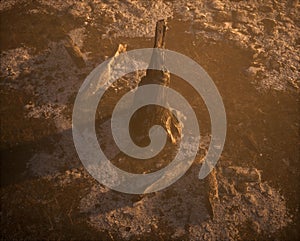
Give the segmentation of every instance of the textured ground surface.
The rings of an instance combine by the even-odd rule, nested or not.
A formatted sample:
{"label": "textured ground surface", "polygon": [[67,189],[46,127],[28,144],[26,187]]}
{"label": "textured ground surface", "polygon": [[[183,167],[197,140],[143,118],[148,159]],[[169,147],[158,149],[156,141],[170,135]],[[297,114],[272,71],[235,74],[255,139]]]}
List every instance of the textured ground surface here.
{"label": "textured ground surface", "polygon": [[[62,1],[17,1],[0,1],[1,21],[0,55],[1,115],[1,234],[4,239],[44,239],[171,240],[274,240],[299,239],[299,115],[300,57],[299,1],[154,1]],[[162,18],[168,19],[166,48],[185,54],[198,62],[210,75],[219,89],[225,105],[228,122],[228,133],[223,155],[216,168],[216,177],[209,180],[199,180],[197,176],[209,142],[209,119],[202,116],[207,113],[200,98],[190,94],[194,91],[173,76],[172,87],[182,92],[195,109],[197,117],[202,121],[204,130],[199,153],[192,167],[178,182],[161,192],[144,195],[128,195],[114,192],[99,184],[84,170],[74,148],[71,129],[71,116],[73,104],[79,88],[92,69],[108,57],[113,56],[120,43],[128,44],[128,49],[152,47],[155,22]],[[113,106],[114,96],[124,92],[136,85],[139,74],[123,79],[111,88],[103,104],[102,112],[109,112]],[[68,35],[78,47],[85,62],[83,67],[64,47]],[[106,123],[99,127],[99,136],[110,136]],[[131,171],[131,166],[124,166],[121,158],[113,161],[115,165]],[[105,141],[107,152],[115,150],[108,137]],[[161,168],[162,163],[157,163],[154,169]]]}

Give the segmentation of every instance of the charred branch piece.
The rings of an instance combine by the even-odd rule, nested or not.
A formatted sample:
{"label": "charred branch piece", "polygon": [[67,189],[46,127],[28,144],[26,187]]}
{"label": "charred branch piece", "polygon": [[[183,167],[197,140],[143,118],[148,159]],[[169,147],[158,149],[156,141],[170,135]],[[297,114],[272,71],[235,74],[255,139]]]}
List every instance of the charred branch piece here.
{"label": "charred branch piece", "polygon": [[216,215],[215,213],[217,209],[220,202],[219,200],[218,183],[216,169],[212,169],[211,173],[207,176],[205,180],[209,206],[208,209],[213,219]]}
{"label": "charred branch piece", "polygon": [[83,56],[79,48],[73,41],[70,37],[70,36],[67,35],[65,40],[64,42],[64,46],[70,56],[78,68],[82,68],[86,66],[86,64],[83,58]]}

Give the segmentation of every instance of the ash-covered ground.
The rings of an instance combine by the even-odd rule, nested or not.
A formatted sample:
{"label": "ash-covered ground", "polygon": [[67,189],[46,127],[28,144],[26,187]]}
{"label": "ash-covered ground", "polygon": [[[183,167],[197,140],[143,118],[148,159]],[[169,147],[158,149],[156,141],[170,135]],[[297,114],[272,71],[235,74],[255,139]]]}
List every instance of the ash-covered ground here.
{"label": "ash-covered ground", "polygon": [[[89,0],[85,1],[37,0],[31,1],[9,0],[0,2],[1,22],[0,44],[1,132],[1,239],[6,240],[54,240],[58,239],[89,240],[299,240],[299,151],[300,147],[299,138],[300,37],[299,24],[300,6],[298,1],[238,1],[189,1],[143,1]],[[198,173],[210,141],[209,116],[202,100],[193,89],[175,76],[171,76],[171,87],[181,92],[193,107],[201,123],[201,141],[198,154],[191,168],[179,181],[162,191],[150,194],[132,195],[115,192],[98,183],[86,172],[77,155],[72,138],[72,111],[76,95],[85,78],[96,66],[115,54],[119,44],[127,44],[127,50],[152,47],[156,20],[167,19],[168,25],[166,48],[185,54],[200,64],[213,79],[223,99],[227,117],[227,137],[222,156],[215,169],[214,178],[198,180]],[[109,127],[105,118],[113,108],[117,97],[135,87],[143,73],[141,72],[123,78],[111,87],[99,107],[101,112],[98,137],[100,144],[108,152],[115,152],[115,144],[111,142]],[[129,171],[135,169],[121,155],[113,160],[114,165]],[[66,44],[71,42],[81,56],[72,56]],[[144,171],[155,171],[165,164],[159,161],[152,167],[147,166]]]}

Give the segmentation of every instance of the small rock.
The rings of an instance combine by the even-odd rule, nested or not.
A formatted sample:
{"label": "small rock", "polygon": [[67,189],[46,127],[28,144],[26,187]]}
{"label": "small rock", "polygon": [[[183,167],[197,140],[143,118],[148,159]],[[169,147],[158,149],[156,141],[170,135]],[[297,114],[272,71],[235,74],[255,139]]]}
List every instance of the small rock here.
{"label": "small rock", "polygon": [[36,105],[34,103],[30,102],[28,103],[30,104],[25,105],[24,108],[28,110],[29,109],[34,107]]}
{"label": "small rock", "polygon": [[269,187],[266,191],[269,196],[272,196],[273,194],[273,192],[271,188]]}
{"label": "small rock", "polygon": [[247,23],[248,21],[247,13],[246,11],[242,11],[238,10],[239,11],[232,11],[232,15],[233,21],[241,23]]}
{"label": "small rock", "polygon": [[262,68],[251,66],[246,70],[246,74],[251,77],[255,77],[257,74],[261,69]]}
{"label": "small rock", "polygon": [[299,89],[299,86],[296,80],[289,77],[287,80],[288,84],[294,88],[297,89]]}
{"label": "small rock", "polygon": [[26,77],[30,76],[31,72],[30,69],[26,68],[20,73],[19,77],[23,78]]}
{"label": "small rock", "polygon": [[261,181],[261,175],[259,171],[257,169],[253,168],[246,168],[233,166],[229,166],[225,171],[226,174],[230,176],[238,182],[256,182],[260,183]]}
{"label": "small rock", "polygon": [[218,22],[230,22],[232,18],[231,15],[232,14],[230,14],[225,11],[217,11],[219,12],[215,12],[214,15],[214,20]]}
{"label": "small rock", "polygon": [[260,6],[259,7],[259,11],[266,13],[268,13],[273,12],[273,8],[270,6],[266,5],[262,5]]}
{"label": "small rock", "polygon": [[77,10],[72,8],[68,10],[68,13],[74,17],[75,18],[82,16],[81,15],[81,13]]}
{"label": "small rock", "polygon": [[248,184],[244,182],[237,182],[235,187],[238,192],[243,193],[247,193],[248,189]]}
{"label": "small rock", "polygon": [[290,64],[290,68],[294,73],[297,69],[295,66],[291,65]]}
{"label": "small rock", "polygon": [[220,1],[216,0],[212,0],[210,4],[211,8],[214,8],[212,9],[220,11],[224,10],[224,4]]}
{"label": "small rock", "polygon": [[209,224],[207,224],[205,225],[205,229],[207,232],[211,232],[212,230]]}
{"label": "small rock", "polygon": [[81,174],[79,173],[75,173],[73,174],[75,179],[81,178]]}
{"label": "small rock", "polygon": [[256,18],[257,20],[257,14],[253,13],[249,13],[248,11],[248,17],[249,21],[253,22],[253,20],[254,22]]}
{"label": "small rock", "polygon": [[268,210],[267,209],[263,209],[261,210],[257,210],[257,212],[256,212],[259,217],[267,217],[268,215]]}
{"label": "small rock", "polygon": [[264,29],[266,33],[271,34],[274,32],[274,27],[275,29],[276,24],[275,20],[267,18],[263,19],[261,22],[263,23]]}
{"label": "small rock", "polygon": [[272,59],[271,58],[270,63],[271,68],[276,70],[279,71],[280,67],[280,63],[277,61]]}
{"label": "small rock", "polygon": [[255,205],[257,205],[257,201],[254,195],[250,194],[251,193],[246,193],[244,196],[245,200],[250,204]]}
{"label": "small rock", "polygon": [[260,233],[261,231],[259,223],[255,221],[252,221],[251,224],[251,229],[256,233]]}
{"label": "small rock", "polygon": [[258,35],[262,33],[262,32],[258,27],[254,26],[250,26],[248,29],[251,35],[257,36]]}
{"label": "small rock", "polygon": [[235,185],[229,185],[228,189],[228,193],[231,195],[236,196],[238,193],[234,186]]}

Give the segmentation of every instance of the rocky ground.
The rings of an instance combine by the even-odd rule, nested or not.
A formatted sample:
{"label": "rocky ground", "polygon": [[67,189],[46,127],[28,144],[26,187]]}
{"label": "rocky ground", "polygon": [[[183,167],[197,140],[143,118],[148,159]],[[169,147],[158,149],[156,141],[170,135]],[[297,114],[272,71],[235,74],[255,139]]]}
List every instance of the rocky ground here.
{"label": "rocky ground", "polygon": [[[1,61],[0,65],[1,105],[1,239],[40,239],[163,240],[299,240],[299,115],[300,59],[299,2],[291,0],[287,1],[159,1],[77,1],[12,0],[0,2],[1,20]],[[224,100],[228,121],[228,133],[223,155],[216,168],[215,174],[204,180],[199,180],[197,176],[210,139],[208,130],[204,130],[199,153],[191,169],[175,184],[160,192],[144,195],[131,195],[115,192],[97,183],[83,168],[74,148],[71,129],[71,117],[73,104],[78,90],[86,77],[95,66],[114,54],[120,43],[128,44],[128,49],[152,47],[155,22],[162,18],[168,20],[166,47],[187,55],[199,63],[210,75],[215,82]],[[189,97],[191,91],[179,81],[172,87],[183,91],[201,119],[200,98]],[[141,75],[137,74],[131,82],[124,80],[111,88],[111,93],[121,93],[135,86]],[[109,93],[105,105],[108,111],[113,106]],[[67,45],[70,41],[77,50],[78,56]],[[210,119],[203,119],[204,127]]]}

